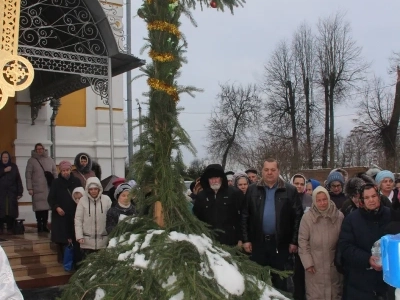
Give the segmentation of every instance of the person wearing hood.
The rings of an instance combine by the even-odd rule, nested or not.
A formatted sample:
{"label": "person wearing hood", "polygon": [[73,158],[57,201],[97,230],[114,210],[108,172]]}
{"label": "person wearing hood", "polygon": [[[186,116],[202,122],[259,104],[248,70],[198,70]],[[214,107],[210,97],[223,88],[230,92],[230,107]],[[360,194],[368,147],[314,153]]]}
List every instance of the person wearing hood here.
{"label": "person wearing hood", "polygon": [[74,177],[71,173],[72,164],[67,161],[61,161],[59,164],[60,175],[55,179],[54,179],[49,192],[47,200],[52,212],[51,217],[51,241],[57,244],[58,261],[62,264],[63,255],[65,246],[75,241],[74,222],[74,218],[77,204],[73,199],[72,195],[76,187],[81,187],[81,183],[78,178]]}
{"label": "person wearing hood", "polygon": [[95,173],[92,169],[92,158],[86,153],[80,153],[75,157],[74,162],[75,168],[72,172],[73,175],[81,181],[81,185],[85,188],[87,179],[92,177],[96,177]]}
{"label": "person wearing hood", "polygon": [[342,295],[342,277],[332,265],[334,261],[336,246],[344,216],[336,207],[336,206],[330,199],[328,191],[322,187],[318,187],[313,191],[312,198],[312,206],[310,210],[305,213],[301,221],[299,232],[299,255],[306,271],[305,279],[306,285],[306,294],[307,300],[340,300]]}
{"label": "person wearing hood", "polygon": [[7,225],[7,231],[10,235],[14,227],[15,219],[19,216],[18,201],[23,195],[23,188],[19,170],[16,164],[12,163],[11,159],[11,155],[6,151],[1,153],[0,160],[0,233],[2,233],[4,224],[5,222]]}
{"label": "person wearing hood", "polygon": [[360,191],[362,206],[354,211],[345,218],[342,225],[339,237],[338,250],[341,254],[341,261],[346,271],[344,274],[344,285],[343,300],[367,300],[386,299],[387,285],[383,280],[382,267],[378,257],[372,255],[371,250],[373,245],[377,241],[385,234],[385,230],[390,221],[391,216],[389,208],[382,205],[379,197],[378,188],[372,184],[365,184]]}
{"label": "person wearing hood", "polygon": [[130,193],[133,187],[130,183],[122,183],[116,188],[114,196],[117,201],[116,205],[110,208],[107,213],[106,220],[106,230],[109,235],[114,228],[115,228],[121,219],[121,215],[124,217],[136,215],[136,211],[135,206],[132,202]]}
{"label": "person wearing hood", "polygon": [[108,210],[111,208],[111,201],[109,197],[103,194],[103,189],[99,179],[96,177],[91,177],[87,179],[85,190],[85,194],[78,203],[75,215],[75,225],[76,239],[83,251],[83,258],[90,253],[95,252],[106,247],[108,242],[108,234],[106,230],[106,218]]}
{"label": "person wearing hood", "polygon": [[348,179],[348,173],[345,169],[341,168],[334,168],[336,169],[332,169],[330,172],[330,174],[331,174],[335,172],[339,172],[343,177],[344,182],[346,182]]}
{"label": "person wearing hood", "polygon": [[243,192],[232,186],[228,186],[228,181],[221,164],[212,164],[207,166],[200,179],[203,190],[198,193],[193,208],[194,215],[201,221],[210,225],[211,229],[215,230],[215,238],[219,243],[230,246],[236,246],[241,239],[240,228],[240,217],[244,196]]}
{"label": "person wearing hood", "polygon": [[243,192],[244,196],[251,182],[246,173],[242,172],[236,172],[233,176],[233,186],[234,186]]}
{"label": "person wearing hood", "polygon": [[[53,179],[58,177],[56,165],[53,159],[48,156],[48,152],[41,143],[37,143],[31,152],[31,156],[27,163],[25,175],[26,181],[26,186],[29,194],[32,198],[32,206],[37,222],[37,232],[50,232],[47,226],[48,220],[48,212],[50,208],[47,200],[51,184],[46,177],[52,173]],[[44,175],[46,171],[47,175]]]}
{"label": "person wearing hood", "polygon": [[306,183],[307,181],[304,175],[300,174],[296,174],[291,178],[290,182],[292,185],[296,187],[297,191],[299,194],[301,199],[304,212],[305,212],[311,207],[312,203],[312,199],[310,195],[306,193]]}
{"label": "person wearing hood", "polygon": [[342,209],[341,208],[343,204],[346,199],[346,197],[343,192],[343,188],[345,181],[344,177],[343,176],[340,172],[331,172],[328,177],[326,183],[326,188],[329,192],[331,200],[333,201],[338,209]]}
{"label": "person wearing hood", "polygon": [[319,186],[321,186],[320,182],[314,179],[309,179],[307,180],[306,189],[306,193],[311,197],[313,190],[314,190]]}
{"label": "person wearing hood", "polygon": [[[292,185],[283,181],[280,176],[279,164],[276,159],[269,158],[264,162],[262,170],[262,178],[255,184],[250,185],[247,191],[245,201],[242,212],[242,224],[243,247],[246,252],[251,253],[251,259],[260,265],[269,267],[283,271],[288,261],[289,255],[297,252],[298,238],[298,232],[301,219],[303,215],[303,209],[299,195],[296,188]],[[282,278],[275,274],[271,274],[273,286],[286,292],[288,288],[286,279]]]}

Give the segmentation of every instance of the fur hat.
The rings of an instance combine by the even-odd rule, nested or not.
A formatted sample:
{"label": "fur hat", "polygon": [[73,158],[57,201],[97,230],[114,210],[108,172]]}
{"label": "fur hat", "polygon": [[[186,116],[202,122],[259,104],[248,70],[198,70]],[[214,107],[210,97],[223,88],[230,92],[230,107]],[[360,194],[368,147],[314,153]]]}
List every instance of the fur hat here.
{"label": "fur hat", "polygon": [[328,177],[326,183],[329,188],[332,182],[336,181],[340,182],[343,187],[345,181],[343,176],[340,172],[336,171],[338,172],[331,172]]}
{"label": "fur hat", "polygon": [[344,188],[344,192],[347,197],[349,197],[349,198],[354,196],[360,192],[361,188],[365,183],[361,178],[355,177],[354,178],[350,178],[346,183]]}

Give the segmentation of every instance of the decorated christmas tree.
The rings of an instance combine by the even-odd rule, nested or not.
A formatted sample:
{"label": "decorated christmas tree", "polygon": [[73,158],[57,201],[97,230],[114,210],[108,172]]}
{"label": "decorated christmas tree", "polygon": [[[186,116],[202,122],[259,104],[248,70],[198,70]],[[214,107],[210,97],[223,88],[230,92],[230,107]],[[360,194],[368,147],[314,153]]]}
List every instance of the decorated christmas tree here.
{"label": "decorated christmas tree", "polygon": [[180,68],[185,61],[186,42],[180,30],[180,17],[184,15],[194,22],[190,11],[198,5],[202,8],[222,9],[227,8],[233,13],[233,9],[243,4],[244,0],[214,0],[210,2],[203,0],[145,0],[138,11],[138,15],[147,23],[148,35],[144,51],[148,50],[152,61],[142,70],[150,89],[148,93],[148,114],[142,119],[143,133],[135,142],[143,147],[134,154],[132,169],[139,186],[133,191],[140,213],[139,217],[123,219],[111,234],[108,248],[89,256],[72,277],[69,284],[62,295],[62,299],[135,299],[158,300],[169,299],[173,300],[194,299],[247,299],[252,300],[287,299],[270,287],[270,269],[253,263],[237,249],[228,248],[214,242],[213,235],[205,224],[196,219],[191,212],[184,194],[184,186],[180,171],[183,167],[181,146],[194,151],[187,134],[178,121],[179,109],[177,104],[182,93],[198,92],[197,88],[180,86],[177,82]]}

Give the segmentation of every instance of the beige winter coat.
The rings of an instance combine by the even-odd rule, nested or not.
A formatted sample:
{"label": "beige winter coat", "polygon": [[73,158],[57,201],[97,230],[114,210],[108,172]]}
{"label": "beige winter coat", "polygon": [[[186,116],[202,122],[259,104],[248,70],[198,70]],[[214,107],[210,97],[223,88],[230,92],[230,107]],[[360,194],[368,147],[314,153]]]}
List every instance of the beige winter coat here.
{"label": "beige winter coat", "polygon": [[314,266],[316,273],[315,274],[305,271],[306,290],[307,300],[340,300],[342,297],[342,278],[341,274],[337,272],[334,262],[335,252],[341,226],[344,216],[336,207],[337,206],[331,201],[327,215],[324,217],[319,213],[314,204],[312,206],[310,210],[305,213],[301,221],[298,240],[299,246],[299,254],[303,265],[305,269]]}
{"label": "beige winter coat", "polygon": [[[103,190],[100,181],[97,177],[92,177],[87,180],[85,191],[85,195],[79,200],[75,215],[75,228],[76,240],[84,239],[84,243],[80,244],[81,249],[87,249],[98,250],[106,247],[108,243],[108,238],[106,228],[106,218],[107,212],[111,206],[111,201],[109,197],[105,195],[102,195]],[[88,191],[88,186],[94,182],[99,188],[100,190],[99,196],[95,199],[91,197]]]}
{"label": "beige winter coat", "polygon": [[40,164],[42,165],[45,171],[49,171],[53,174],[54,178],[58,177],[56,166],[52,158],[47,156],[49,155],[46,149],[43,154],[44,155],[40,155],[33,150],[32,150],[30,158],[27,163],[25,175],[26,181],[26,186],[28,190],[33,190],[32,203],[33,211],[39,211],[50,210],[50,208],[47,199],[49,191],[46,178],[45,177],[44,172]]}

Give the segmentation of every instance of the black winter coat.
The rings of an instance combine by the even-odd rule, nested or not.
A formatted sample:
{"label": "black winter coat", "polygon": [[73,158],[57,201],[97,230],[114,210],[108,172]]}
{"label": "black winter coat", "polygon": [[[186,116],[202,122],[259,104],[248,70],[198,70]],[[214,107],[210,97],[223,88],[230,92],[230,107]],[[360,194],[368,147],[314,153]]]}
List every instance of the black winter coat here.
{"label": "black winter coat", "polygon": [[[236,188],[228,185],[227,179],[221,166],[219,165],[209,165],[201,178],[201,183],[203,190],[197,194],[196,201],[194,202],[193,211],[194,215],[201,221],[210,225],[212,230],[216,230],[215,235],[216,240],[222,244],[232,246],[237,245],[238,241],[241,240],[240,221],[240,214],[244,199],[243,192]],[[222,185],[216,194],[210,187],[208,180],[210,172],[212,172],[222,178]]]}
{"label": "black winter coat", "polygon": [[[340,209],[342,213],[343,213],[345,217],[351,213],[353,211],[357,209],[357,207],[351,199],[347,199],[343,204],[341,209]],[[386,196],[382,195],[380,195],[381,199],[381,203],[385,206],[389,208],[391,208],[392,205],[390,201]]]}
{"label": "black winter coat", "polygon": [[[14,163],[10,163],[11,169],[8,173],[4,171],[5,167],[0,160],[0,218],[4,218],[6,215],[15,218],[17,218],[19,214],[18,205],[18,196],[22,197],[23,192],[23,188],[21,179],[20,174],[18,168]],[[8,204],[6,203],[8,198]]]}
{"label": "black winter coat", "polygon": [[107,211],[106,222],[106,230],[108,234],[117,226],[121,214],[128,216],[131,216],[136,215],[136,210],[134,205],[132,203],[128,208],[124,208],[120,206],[117,201],[117,203]]}
{"label": "black winter coat", "polygon": [[387,291],[387,286],[385,282],[384,284],[382,271],[378,272],[370,268],[369,259],[371,256],[371,249],[374,243],[382,237],[385,233],[385,229],[390,221],[390,209],[381,205],[377,213],[368,212],[364,209],[358,209],[353,212],[344,219],[339,237],[338,246],[340,250],[342,258],[342,262],[346,270],[345,274],[343,300],[377,300],[375,294],[385,295]]}
{"label": "black winter coat", "polygon": [[[302,203],[299,194],[294,186],[279,179],[277,189],[275,193],[276,234],[277,244],[280,246],[285,246],[291,244],[298,245],[298,235],[300,223],[303,213]],[[264,241],[263,224],[263,218],[266,194],[262,180],[260,182],[250,185],[247,191],[245,201],[244,207],[242,211],[242,219],[241,223],[243,236],[243,243],[247,242],[258,243]]]}
{"label": "black winter coat", "polygon": [[335,204],[340,211],[344,203],[347,199],[347,198],[343,192],[339,193],[340,194],[335,194],[331,192],[329,192],[330,198]]}
{"label": "black winter coat", "polygon": [[[48,201],[50,207],[52,211],[51,222],[51,240],[56,243],[61,243],[66,244],[68,239],[75,241],[74,219],[77,205],[76,204],[72,197],[72,193],[74,189],[81,186],[81,181],[71,174],[68,180],[63,177],[59,174],[58,178],[54,179],[49,192]],[[65,211],[65,216],[60,216],[56,210],[58,206]]]}

